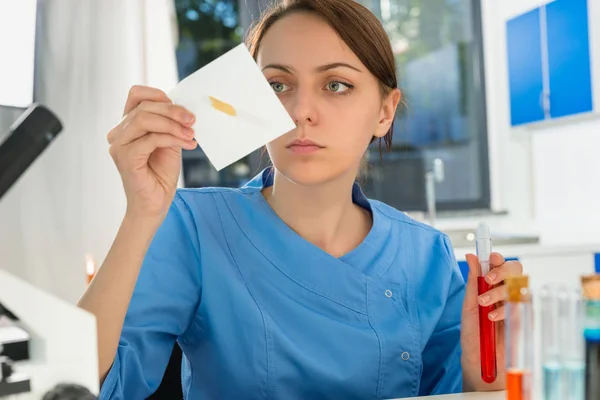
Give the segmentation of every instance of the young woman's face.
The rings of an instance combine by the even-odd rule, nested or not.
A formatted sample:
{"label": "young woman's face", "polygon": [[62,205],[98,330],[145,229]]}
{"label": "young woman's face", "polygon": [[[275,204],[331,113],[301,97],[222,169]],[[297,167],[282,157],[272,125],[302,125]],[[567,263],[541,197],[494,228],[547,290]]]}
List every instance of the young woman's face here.
{"label": "young woman's face", "polygon": [[303,12],[289,15],[278,21],[264,34],[257,56],[257,63],[298,127],[268,144],[267,148],[275,168],[289,179],[299,184],[308,185],[321,184],[342,176],[355,175],[358,171],[361,159],[373,136],[383,137],[389,129],[400,95],[398,89],[383,99],[378,81],[367,69],[334,30],[318,16]]}

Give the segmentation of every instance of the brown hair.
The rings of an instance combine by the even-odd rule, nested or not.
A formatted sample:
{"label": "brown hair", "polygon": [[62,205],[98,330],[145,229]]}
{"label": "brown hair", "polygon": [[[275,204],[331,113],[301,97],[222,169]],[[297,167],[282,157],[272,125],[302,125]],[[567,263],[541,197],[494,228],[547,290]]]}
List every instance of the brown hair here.
{"label": "brown hair", "polygon": [[[321,17],[338,33],[343,40],[372,74],[379,80],[382,96],[389,94],[391,90],[398,87],[396,72],[396,65],[389,38],[379,20],[365,7],[353,0],[279,0],[267,9],[249,31],[246,39],[246,43],[252,56],[256,60],[260,44],[265,34],[274,23],[291,13],[300,12],[309,12]],[[394,122],[383,138],[387,152],[391,149]]]}

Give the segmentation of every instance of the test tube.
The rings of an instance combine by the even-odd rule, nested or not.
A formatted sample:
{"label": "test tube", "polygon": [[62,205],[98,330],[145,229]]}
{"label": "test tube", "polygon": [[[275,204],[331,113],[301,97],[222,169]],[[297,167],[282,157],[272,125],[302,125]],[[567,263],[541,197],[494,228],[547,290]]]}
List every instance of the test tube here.
{"label": "test tube", "polygon": [[558,293],[559,301],[559,324],[561,357],[562,367],[562,384],[563,394],[562,399],[569,400],[584,400],[584,373],[585,345],[583,337],[583,299],[580,290],[565,288]]}
{"label": "test tube", "polygon": [[563,400],[563,393],[564,393],[562,376],[561,341],[559,293],[564,289],[559,285],[544,285],[540,292],[540,303],[542,319],[541,323],[542,327],[541,343],[542,347],[543,388],[545,400]]}
{"label": "test tube", "polygon": [[583,329],[582,298],[580,291],[561,284],[543,285],[540,295],[540,305],[542,313],[542,333],[541,340],[544,398],[546,400],[584,400],[584,343],[582,333]]}
{"label": "test tube", "polygon": [[[481,375],[483,381],[487,383],[492,383],[496,380],[497,374],[496,347],[496,335],[495,322],[489,319],[489,314],[495,307],[494,305],[486,306],[479,305],[479,315]],[[490,284],[484,279],[490,270],[490,257],[492,249],[492,242],[489,228],[486,224],[482,223],[478,227],[476,233],[476,248],[479,264],[477,280],[478,282],[478,295],[481,295],[492,289],[493,285]]]}
{"label": "test tube", "polygon": [[506,281],[508,296],[508,300],[506,304],[505,336],[506,344],[506,370],[507,400],[532,400],[533,386],[532,378],[533,364],[533,309],[529,284],[529,279],[527,275],[507,277]]}
{"label": "test tube", "polygon": [[585,347],[585,400],[596,400],[600,398],[600,368],[600,275],[590,275],[581,277],[582,289],[585,305],[584,331]]}

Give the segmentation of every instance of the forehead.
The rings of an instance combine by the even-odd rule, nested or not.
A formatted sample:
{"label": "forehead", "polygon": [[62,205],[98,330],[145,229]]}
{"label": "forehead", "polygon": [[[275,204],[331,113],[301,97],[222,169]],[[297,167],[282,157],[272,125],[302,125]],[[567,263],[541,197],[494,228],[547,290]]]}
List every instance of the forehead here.
{"label": "forehead", "polygon": [[307,12],[296,12],[284,17],[271,26],[262,39],[257,56],[257,62],[260,67],[272,63],[282,63],[299,69],[306,68],[313,68],[317,66],[337,62],[347,62],[359,66],[363,66],[359,59],[331,26],[318,16]]}

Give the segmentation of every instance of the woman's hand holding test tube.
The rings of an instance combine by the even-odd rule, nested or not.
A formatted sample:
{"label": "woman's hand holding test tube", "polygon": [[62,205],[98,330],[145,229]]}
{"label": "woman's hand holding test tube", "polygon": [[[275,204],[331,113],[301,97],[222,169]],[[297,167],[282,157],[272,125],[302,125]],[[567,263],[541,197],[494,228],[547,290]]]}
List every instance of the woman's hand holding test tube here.
{"label": "woman's hand holding test tube", "polygon": [[[471,253],[466,256],[469,267],[469,273],[466,285],[466,290],[462,313],[461,336],[463,380],[463,391],[485,391],[502,390],[506,389],[505,360],[505,346],[504,323],[505,315],[504,302],[507,298],[506,289],[501,285],[508,276],[523,275],[523,267],[519,261],[506,261],[500,253],[490,253],[489,272],[484,275],[485,281],[493,287],[482,295],[478,295],[478,277],[481,266],[477,256]],[[497,377],[491,384],[482,380],[480,342],[480,333],[479,312],[480,306],[490,306],[495,305],[495,309],[486,316],[495,323]]]}

